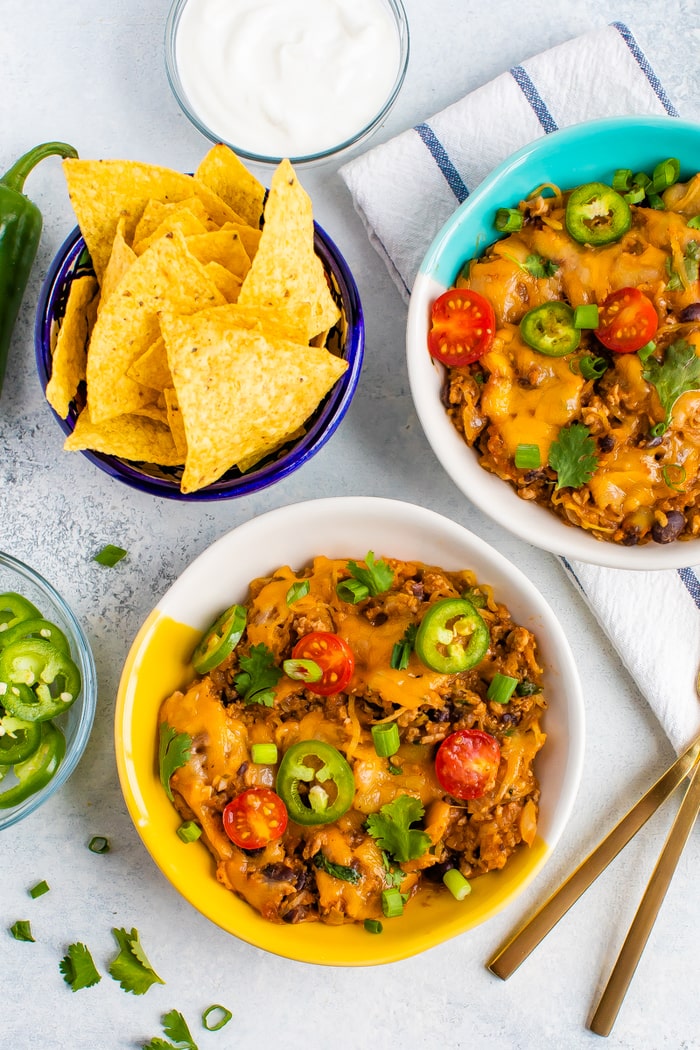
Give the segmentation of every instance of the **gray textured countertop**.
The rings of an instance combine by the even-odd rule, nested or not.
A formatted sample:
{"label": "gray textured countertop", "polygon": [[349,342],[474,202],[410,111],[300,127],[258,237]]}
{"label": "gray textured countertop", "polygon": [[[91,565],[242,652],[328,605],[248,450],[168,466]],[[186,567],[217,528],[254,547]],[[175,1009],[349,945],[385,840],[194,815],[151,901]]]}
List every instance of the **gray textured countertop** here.
{"label": "gray textured countertop", "polygon": [[[318,219],[346,254],[358,282],[367,320],[366,362],[356,398],[336,435],[313,460],[279,485],[251,498],[210,506],[172,503],[126,489],[79,456],[62,452],[62,434],[43,398],[32,357],[34,311],[41,280],[74,221],[57,164],[45,163],[32,177],[30,193],[45,213],[45,233],[13,342],[0,413],[0,547],[41,571],[68,599],[92,643],[100,684],[97,718],[86,753],[68,784],[34,815],[2,835],[0,865],[0,970],[3,988],[0,1044],[10,1050],[114,1050],[139,1046],[160,1032],[160,1014],[178,1008],[193,1024],[209,1003],[224,1002],[235,1016],[223,1033],[196,1037],[202,1048],[250,1046],[313,1050],[400,1046],[424,1050],[529,1050],[547,1045],[575,1050],[601,1044],[585,1028],[586,1018],[607,977],[651,870],[672,813],[659,813],[514,977],[504,984],[485,970],[484,962],[672,759],[671,749],[639,693],[554,558],[509,536],[466,502],[436,462],[412,408],[404,357],[405,306],[367,239],[333,164],[302,171]],[[117,779],[112,734],[116,686],[129,645],[154,602],[195,556],[227,530],[263,511],[307,498],[339,494],[386,495],[426,505],[462,523],[521,566],[551,603],[569,636],[585,687],[588,721],[585,770],[572,821],[545,869],[517,902],[476,930],[418,957],[377,969],[333,969],[296,963],[263,953],[220,930],[188,905],[156,869],[128,817]],[[208,145],[183,117],[168,88],[161,51],[168,0],[92,2],[85,0],[4,0],[0,53],[2,168],[39,140],[73,141],[85,157],[123,156],[191,170]],[[683,118],[700,121],[700,11],[697,0],[657,5],[594,0],[462,2],[405,0],[413,38],[409,72],[396,107],[374,142],[405,129],[539,50],[616,19],[628,23]],[[619,1050],[689,1050],[700,1047],[700,999],[697,995],[700,835],[694,830],[608,1045]],[[140,998],[125,995],[113,980],[72,995],[57,965],[70,941],[86,940],[102,972],[114,953],[111,926],[135,926],[167,984]],[[5,930],[28,911],[27,889],[45,877],[53,891],[30,906],[40,938],[32,945],[16,943]],[[108,541],[127,548],[130,556],[111,572],[96,566],[90,556]],[[108,834],[113,848],[107,857],[90,854],[85,845],[94,834]]]}

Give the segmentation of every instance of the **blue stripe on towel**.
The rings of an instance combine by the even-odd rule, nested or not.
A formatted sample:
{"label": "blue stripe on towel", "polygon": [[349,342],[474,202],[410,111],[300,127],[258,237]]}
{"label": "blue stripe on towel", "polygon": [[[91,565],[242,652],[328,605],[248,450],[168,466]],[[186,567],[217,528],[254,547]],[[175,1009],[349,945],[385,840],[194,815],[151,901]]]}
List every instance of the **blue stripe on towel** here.
{"label": "blue stripe on towel", "polygon": [[668,114],[673,117],[679,117],[678,112],[667,95],[656,74],[650,65],[646,57],[640,48],[628,27],[622,22],[614,22],[610,24],[619,32],[649,83]]}
{"label": "blue stripe on towel", "polygon": [[544,131],[548,134],[559,129],[547,107],[528,74],[522,66],[511,67],[510,72],[530,104]]}
{"label": "blue stripe on towel", "polygon": [[678,570],[678,574],[698,608],[700,609],[700,582],[695,572],[689,568],[682,568]]}
{"label": "blue stripe on towel", "polygon": [[430,153],[454,194],[460,204],[469,196],[469,191],[451,160],[444,147],[427,123],[419,124],[414,129],[418,134]]}

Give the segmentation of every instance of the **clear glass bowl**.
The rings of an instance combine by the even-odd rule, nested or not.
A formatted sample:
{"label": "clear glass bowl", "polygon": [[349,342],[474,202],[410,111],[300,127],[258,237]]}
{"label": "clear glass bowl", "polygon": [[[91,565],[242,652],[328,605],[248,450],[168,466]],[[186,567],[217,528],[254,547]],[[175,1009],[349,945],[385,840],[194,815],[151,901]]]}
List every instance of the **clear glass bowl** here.
{"label": "clear glass bowl", "polygon": [[[351,135],[328,147],[298,155],[289,155],[289,159],[296,165],[331,159],[365,141],[379,126],[393,107],[403,83],[408,66],[410,47],[409,25],[402,0],[381,0],[395,26],[399,56],[396,74],[390,89],[375,114]],[[209,126],[188,95],[178,69],[177,54],[177,42],[179,26],[189,0],[174,0],[166,22],[165,41],[165,62],[168,79],[176,100],[187,117],[203,135],[214,143],[223,142],[232,148],[241,159],[262,164],[277,164],[283,156],[251,151],[244,144],[228,140],[219,129]]]}
{"label": "clear glass bowl", "polygon": [[[70,643],[71,654],[81,673],[82,689],[77,699],[65,713],[54,720],[66,738],[66,753],[54,777],[41,789],[14,807],[0,810],[0,829],[10,827],[33,812],[65,784],[75,769],[87,745],[94,719],[97,695],[97,680],[93,657],[88,641],[80,624],[63,598],[38,572],[8,554],[0,552],[0,593],[17,592],[34,604],[45,618],[60,628]],[[15,781],[11,773],[0,784],[0,791],[12,786]]]}

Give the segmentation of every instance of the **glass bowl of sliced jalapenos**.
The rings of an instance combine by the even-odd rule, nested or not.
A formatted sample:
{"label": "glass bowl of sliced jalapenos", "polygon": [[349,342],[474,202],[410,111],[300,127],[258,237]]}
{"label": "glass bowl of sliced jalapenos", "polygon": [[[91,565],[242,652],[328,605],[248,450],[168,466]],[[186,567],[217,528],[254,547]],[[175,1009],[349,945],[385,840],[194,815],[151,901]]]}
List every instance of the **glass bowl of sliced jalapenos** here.
{"label": "glass bowl of sliced jalapenos", "polygon": [[0,828],[9,827],[34,811],[67,781],[83,753],[91,731],[95,712],[97,687],[94,663],[89,644],[79,622],[61,595],[36,571],[10,555],[0,552]]}
{"label": "glass bowl of sliced jalapenos", "polygon": [[646,570],[682,567],[700,562],[700,460],[696,428],[700,402],[700,127],[665,117],[621,117],[584,123],[538,138],[509,157],[470,193],[437,235],[423,260],[412,290],[407,329],[407,356],[411,392],[423,429],[439,461],[466,497],[489,517],[531,544],[562,556],[604,566]]}

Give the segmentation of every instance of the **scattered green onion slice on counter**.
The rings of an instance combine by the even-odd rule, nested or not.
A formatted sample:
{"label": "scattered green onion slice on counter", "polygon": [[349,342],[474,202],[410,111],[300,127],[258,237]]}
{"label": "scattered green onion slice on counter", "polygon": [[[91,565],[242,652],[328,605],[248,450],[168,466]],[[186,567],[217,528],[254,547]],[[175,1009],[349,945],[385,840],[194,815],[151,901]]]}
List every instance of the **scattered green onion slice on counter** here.
{"label": "scattered green onion slice on counter", "polygon": [[523,218],[522,214],[518,209],[506,208],[499,208],[496,212],[494,223],[496,229],[502,232],[515,232],[521,229],[523,225]]}
{"label": "scattered green onion slice on counter", "polygon": [[397,917],[403,914],[404,906],[404,899],[399,889],[395,887],[391,887],[382,891],[381,897],[383,914],[388,918],[392,918]]}
{"label": "scattered green onion slice on counter", "polygon": [[[233,1015],[231,1011],[219,1004],[212,1004],[202,1013],[202,1025],[208,1031],[212,1032],[221,1030],[232,1018]],[[211,1022],[212,1014],[216,1020]]]}
{"label": "scattered green onion slice on counter", "polygon": [[107,543],[92,559],[99,564],[108,567],[112,567],[115,565],[127,555],[127,551],[118,546]]}
{"label": "scattered green onion slice on counter", "polygon": [[388,757],[397,753],[400,745],[400,737],[399,730],[395,722],[385,723],[372,726],[371,731],[373,741],[376,753],[381,757]]}
{"label": "scattered green onion slice on counter", "polygon": [[194,820],[189,820],[184,822],[178,827],[176,832],[179,838],[185,843],[191,843],[199,839],[202,833],[201,827]]}
{"label": "scattered green onion slice on counter", "polygon": [[383,931],[383,925],[381,921],[369,918],[364,919],[364,929],[368,932],[374,934],[381,934]]}
{"label": "scattered green onion slice on counter", "polygon": [[92,852],[98,854],[103,854],[108,852],[110,848],[110,844],[108,838],[101,836],[93,836],[88,845],[88,849]]}
{"label": "scattered green onion slice on counter", "polygon": [[515,452],[514,461],[516,468],[530,470],[535,469],[539,469],[541,465],[541,454],[539,446],[535,444],[519,444]]}
{"label": "scattered green onion slice on counter", "polygon": [[497,672],[489,685],[487,692],[487,698],[494,702],[502,704],[508,703],[512,695],[518,684],[518,679]]}
{"label": "scattered green onion slice on counter", "polygon": [[10,928],[10,932],[15,940],[29,942],[34,942],[35,940],[32,934],[30,922],[29,920],[17,920]]}
{"label": "scattered green onion slice on counter", "polygon": [[445,872],[443,879],[444,884],[456,900],[460,901],[470,894],[471,890],[471,884],[457,868],[452,868]]}
{"label": "scattered green onion slice on counter", "polygon": [[42,880],[29,890],[29,894],[32,899],[35,899],[49,892],[50,888],[48,884],[45,880]]}
{"label": "scattered green onion slice on counter", "polygon": [[254,764],[275,764],[278,759],[278,747],[272,742],[252,743],[251,750],[251,757]]}
{"label": "scattered green onion slice on counter", "polygon": [[579,305],[575,308],[573,322],[574,327],[578,329],[594,329],[598,327],[599,321],[599,312],[597,304],[591,303]]}
{"label": "scattered green onion slice on counter", "polygon": [[587,380],[591,380],[599,378],[607,371],[608,366],[605,358],[598,356],[588,355],[581,358],[580,363],[580,374]]}

